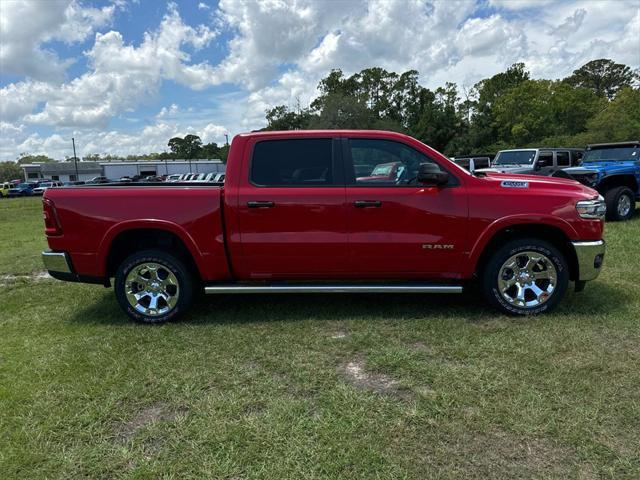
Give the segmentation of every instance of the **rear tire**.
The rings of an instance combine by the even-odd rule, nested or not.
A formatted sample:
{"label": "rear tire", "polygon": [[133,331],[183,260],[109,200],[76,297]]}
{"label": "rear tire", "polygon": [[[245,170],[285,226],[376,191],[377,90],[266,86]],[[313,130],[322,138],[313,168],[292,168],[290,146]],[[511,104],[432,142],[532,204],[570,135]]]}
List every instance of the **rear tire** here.
{"label": "rear tire", "polygon": [[186,312],[193,303],[195,290],[198,284],[192,273],[181,260],[162,250],[143,250],[135,253],[126,258],[118,268],[115,277],[114,287],[116,298],[120,306],[129,317],[138,322],[152,324],[163,323],[177,318]]}
{"label": "rear tire", "polygon": [[526,238],[511,241],[499,248],[489,259],[482,273],[483,294],[491,305],[505,313],[513,315],[529,315],[538,314],[552,310],[562,299],[567,289],[569,278],[568,264],[562,253],[548,242],[535,238]]}
{"label": "rear tire", "polygon": [[607,210],[606,216],[608,220],[617,221],[623,221],[632,218],[635,212],[635,196],[633,192],[629,187],[621,186],[608,190],[605,194],[605,199]]}

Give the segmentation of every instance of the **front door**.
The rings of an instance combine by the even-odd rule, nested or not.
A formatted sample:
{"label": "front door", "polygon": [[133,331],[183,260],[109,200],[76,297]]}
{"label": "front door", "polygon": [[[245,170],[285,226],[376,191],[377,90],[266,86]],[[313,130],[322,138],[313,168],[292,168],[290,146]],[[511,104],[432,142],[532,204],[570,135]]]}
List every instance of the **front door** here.
{"label": "front door", "polygon": [[241,278],[266,279],[316,279],[337,277],[347,269],[347,242],[344,180],[340,157],[339,139],[323,138],[304,138],[298,139],[285,138],[270,140],[261,140],[256,143],[249,154],[248,177],[240,182],[238,212],[242,256],[241,271],[237,272]]}
{"label": "front door", "polygon": [[468,211],[466,191],[454,176],[450,176],[450,183],[443,187],[426,187],[417,183],[416,178],[420,164],[434,161],[411,146],[397,141],[361,138],[344,139],[347,218],[349,233],[349,263],[351,272],[369,278],[403,278],[454,277],[465,250],[466,229]]}

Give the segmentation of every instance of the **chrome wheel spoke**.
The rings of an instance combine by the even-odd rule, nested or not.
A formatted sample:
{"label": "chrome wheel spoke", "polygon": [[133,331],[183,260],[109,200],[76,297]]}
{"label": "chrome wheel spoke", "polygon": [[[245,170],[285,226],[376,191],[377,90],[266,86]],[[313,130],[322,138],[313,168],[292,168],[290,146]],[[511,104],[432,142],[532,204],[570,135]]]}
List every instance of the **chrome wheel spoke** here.
{"label": "chrome wheel spoke", "polygon": [[179,299],[179,285],[177,277],[164,265],[152,262],[140,264],[132,269],[125,280],[126,297],[132,308],[145,315],[154,316],[166,314],[176,306]]}
{"label": "chrome wheel spoke", "polygon": [[551,260],[541,253],[532,251],[526,251],[514,255],[505,261],[499,271],[497,282],[502,298],[512,305],[520,307],[536,307],[547,301],[555,290],[557,282],[557,271]]}

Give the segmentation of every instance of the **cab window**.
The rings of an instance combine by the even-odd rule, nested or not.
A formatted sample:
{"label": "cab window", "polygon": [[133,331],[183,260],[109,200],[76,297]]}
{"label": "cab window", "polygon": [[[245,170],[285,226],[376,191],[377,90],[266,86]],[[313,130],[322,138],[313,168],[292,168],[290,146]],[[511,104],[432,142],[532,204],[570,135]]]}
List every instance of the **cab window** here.
{"label": "cab window", "polygon": [[395,141],[375,139],[348,139],[351,162],[348,167],[351,171],[347,172],[347,177],[352,184],[359,185],[384,186],[400,186],[417,185],[416,178],[420,165],[424,163],[434,163],[431,159],[407,145]]}
{"label": "cab window", "polygon": [[250,173],[250,179],[253,184],[260,186],[329,186],[334,184],[332,138],[313,138],[311,139],[297,139],[267,140],[256,143],[253,152]]}

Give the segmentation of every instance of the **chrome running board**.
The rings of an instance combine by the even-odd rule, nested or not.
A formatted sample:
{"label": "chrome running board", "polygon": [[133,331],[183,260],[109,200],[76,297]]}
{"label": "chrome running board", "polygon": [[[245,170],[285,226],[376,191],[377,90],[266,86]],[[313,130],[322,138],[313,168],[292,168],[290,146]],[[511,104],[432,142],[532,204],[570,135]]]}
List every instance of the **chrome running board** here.
{"label": "chrome running board", "polygon": [[276,284],[266,285],[234,284],[232,285],[213,285],[205,286],[204,290],[206,294],[242,294],[265,293],[462,293],[464,287],[455,285],[402,284],[388,284],[384,285],[380,284],[336,284],[332,285],[326,284]]}

